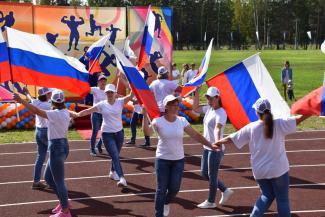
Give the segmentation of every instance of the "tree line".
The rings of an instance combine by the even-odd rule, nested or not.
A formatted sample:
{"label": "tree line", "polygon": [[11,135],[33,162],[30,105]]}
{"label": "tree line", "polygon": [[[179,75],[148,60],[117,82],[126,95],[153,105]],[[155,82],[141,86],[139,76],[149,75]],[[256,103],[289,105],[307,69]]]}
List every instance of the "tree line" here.
{"label": "tree line", "polygon": [[49,5],[61,5],[82,6],[84,5],[102,7],[137,6],[141,5],[166,6],[173,8],[173,27],[174,49],[205,49],[211,38],[215,38],[215,48],[241,49],[247,49],[252,47],[258,49],[285,49],[289,48],[300,49],[306,49],[312,47],[318,49],[325,38],[325,0],[150,0],[90,0],[86,1],[78,0],[39,0],[38,4]]}

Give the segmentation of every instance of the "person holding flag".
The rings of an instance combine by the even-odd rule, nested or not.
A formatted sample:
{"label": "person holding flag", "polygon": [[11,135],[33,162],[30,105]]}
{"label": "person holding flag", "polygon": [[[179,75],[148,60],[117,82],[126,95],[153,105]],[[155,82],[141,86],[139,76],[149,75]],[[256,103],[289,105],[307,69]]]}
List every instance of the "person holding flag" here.
{"label": "person holding flag", "polygon": [[[224,130],[227,120],[227,115],[225,111],[222,107],[220,96],[220,92],[218,88],[214,87],[209,87],[205,95],[208,101],[208,105],[203,106],[199,105],[199,101],[200,87],[198,87],[195,92],[193,102],[193,111],[205,114],[203,121],[204,130],[203,135],[207,140],[213,143],[223,138]],[[215,199],[218,188],[221,192],[221,198],[218,204],[225,204],[233,193],[233,191],[225,186],[223,182],[218,179],[218,172],[224,153],[225,148],[223,145],[220,151],[215,151],[208,147],[204,146],[201,162],[201,173],[203,177],[209,181],[209,195],[207,200],[198,205],[199,208],[216,208]]]}
{"label": "person holding flag", "polygon": [[226,145],[233,144],[239,149],[248,143],[251,156],[250,158],[253,175],[259,186],[261,193],[256,202],[250,216],[255,217],[260,217],[266,212],[271,205],[274,199],[276,199],[278,215],[282,217],[290,217],[289,188],[289,164],[285,148],[285,136],[296,132],[296,126],[309,117],[305,115],[293,116],[293,117],[273,119],[271,105],[268,99],[259,98],[254,104],[253,107],[259,120],[250,123],[242,128],[238,131],[216,142],[217,145],[221,148],[223,144]]}

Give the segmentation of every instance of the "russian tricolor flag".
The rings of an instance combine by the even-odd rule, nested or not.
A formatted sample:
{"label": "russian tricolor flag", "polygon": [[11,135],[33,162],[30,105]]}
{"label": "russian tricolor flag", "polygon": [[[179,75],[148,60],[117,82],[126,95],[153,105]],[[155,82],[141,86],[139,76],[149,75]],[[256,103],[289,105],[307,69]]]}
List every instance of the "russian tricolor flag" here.
{"label": "russian tricolor flag", "polygon": [[185,97],[194,91],[195,91],[196,87],[201,85],[204,82],[208,68],[209,63],[212,49],[213,41],[213,37],[210,42],[209,46],[203,59],[195,77],[193,78],[187,83],[182,87],[181,96],[184,97]]}
{"label": "russian tricolor flag", "polygon": [[283,99],[277,89],[271,77],[258,54],[256,54],[237,64],[223,72],[206,81],[207,85],[217,87],[221,93],[222,104],[231,122],[235,128],[239,129],[249,123],[258,120],[255,111],[252,107],[258,98],[265,98],[269,100],[271,104],[271,111],[274,118],[285,117],[290,116],[290,110],[287,104]]}
{"label": "russian tricolor flag", "polygon": [[142,41],[140,51],[138,63],[138,68],[141,69],[143,68],[146,63],[149,63],[149,57],[151,50],[152,45],[154,37],[155,20],[155,16],[152,11],[150,5],[149,7],[147,17],[144,29]]}
{"label": "russian tricolor flag", "polygon": [[158,117],[160,117],[160,111],[156,102],[155,97],[153,93],[149,88],[146,82],[139,72],[133,65],[124,55],[121,51],[118,50],[115,46],[111,45],[109,46],[111,46],[116,57],[118,68],[122,68],[124,73],[126,76],[132,89],[132,90],[136,96],[140,104],[144,104],[143,105],[146,109],[150,118],[152,119]]}
{"label": "russian tricolor flag", "polygon": [[0,33],[0,83],[2,83],[11,79],[10,72],[9,58],[8,53],[7,45],[3,37],[2,33]]}
{"label": "russian tricolor flag", "polygon": [[294,114],[308,115],[325,116],[325,86],[321,86],[304,97],[293,104],[291,108],[291,113]]}
{"label": "russian tricolor flag", "polygon": [[88,50],[86,54],[89,60],[89,73],[92,74],[100,72],[102,72],[102,71],[99,60],[101,54],[108,40],[109,40],[110,34],[107,34],[107,35],[103,37],[91,45]]}
{"label": "russian tricolor flag", "polygon": [[82,97],[86,95],[90,90],[88,82],[89,74],[84,65],[76,59],[72,57],[66,56],[59,50],[45,40],[40,36],[24,32],[9,28],[6,28],[7,30],[9,53],[13,78],[13,82],[21,82],[25,84],[62,89],[63,89]]}

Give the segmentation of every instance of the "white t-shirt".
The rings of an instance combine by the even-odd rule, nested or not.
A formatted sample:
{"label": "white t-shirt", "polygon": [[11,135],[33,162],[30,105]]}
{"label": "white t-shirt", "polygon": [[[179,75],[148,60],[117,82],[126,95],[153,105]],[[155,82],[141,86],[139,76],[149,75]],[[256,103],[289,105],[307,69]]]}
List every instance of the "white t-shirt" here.
{"label": "white t-shirt", "polygon": [[54,109],[56,110],[52,110],[46,111],[46,112],[48,119],[48,138],[49,140],[56,139],[67,138],[67,132],[69,127],[70,119],[70,115],[67,109],[61,109],[63,110]]}
{"label": "white t-shirt", "polygon": [[[51,110],[51,103],[46,101],[44,102],[41,101],[37,99],[33,99],[31,102],[32,105],[40,109],[45,110]],[[35,126],[39,128],[47,128],[48,126],[48,120],[45,118],[39,117],[41,116],[36,115],[35,122]]]}
{"label": "white t-shirt", "polygon": [[[223,108],[219,108],[215,111],[211,106],[207,105],[207,106],[202,107],[202,110],[205,115],[203,121],[204,129],[203,136],[211,143],[212,143],[216,142],[214,132],[217,124],[221,124],[222,125],[221,130],[220,139],[223,138],[225,125],[227,120],[227,115],[224,109]],[[209,146],[204,146],[205,149],[212,150]],[[222,150],[225,150],[224,145],[222,145]]]}
{"label": "white t-shirt", "polygon": [[171,160],[179,160],[184,158],[183,135],[184,137],[184,128],[190,124],[184,117],[178,117],[174,122],[170,122],[166,120],[164,116],[156,118],[152,121],[152,124],[155,128],[158,134],[158,141],[156,153],[156,157],[160,159]]}
{"label": "white t-shirt", "polygon": [[99,102],[99,103],[94,106],[97,108],[98,112],[102,114],[103,120],[102,124],[101,129],[102,132],[115,133],[120,131],[123,129],[122,118],[122,112],[124,104],[124,99],[122,98],[117,98],[114,103],[113,105],[109,104],[107,100]]}
{"label": "white t-shirt", "polygon": [[267,179],[279,177],[285,173],[289,170],[289,163],[286,155],[285,144],[284,140],[286,135],[296,132],[296,122],[295,118],[292,117],[284,119],[274,119],[274,130],[272,139],[266,139],[264,135],[263,128],[264,130],[263,122],[260,120],[251,123],[247,125],[237,132],[230,135],[231,139],[238,148],[242,148],[245,144],[249,144],[249,147],[251,155],[250,159],[252,167],[253,174],[256,179]]}
{"label": "white t-shirt", "polygon": [[149,87],[151,91],[153,91],[155,97],[159,108],[161,113],[165,111],[163,104],[163,99],[168,95],[172,94],[177,87],[179,86],[172,81],[165,79],[157,79],[152,82]]}
{"label": "white t-shirt", "polygon": [[174,83],[177,83],[178,85],[178,80],[179,78],[178,77],[180,74],[179,70],[177,68],[176,70],[172,70],[172,76]]}
{"label": "white t-shirt", "polygon": [[102,90],[98,87],[91,87],[91,92],[89,93],[93,94],[93,103],[94,105],[106,99],[106,95],[104,91],[105,90]]}
{"label": "white t-shirt", "polygon": [[141,105],[137,104],[135,104],[134,107],[134,112],[139,113],[137,114],[142,114],[142,111],[143,107]]}
{"label": "white t-shirt", "polygon": [[192,69],[189,70],[184,73],[183,81],[182,85],[183,83],[183,85],[187,83],[193,78],[194,78],[197,72],[197,70],[190,70]]}

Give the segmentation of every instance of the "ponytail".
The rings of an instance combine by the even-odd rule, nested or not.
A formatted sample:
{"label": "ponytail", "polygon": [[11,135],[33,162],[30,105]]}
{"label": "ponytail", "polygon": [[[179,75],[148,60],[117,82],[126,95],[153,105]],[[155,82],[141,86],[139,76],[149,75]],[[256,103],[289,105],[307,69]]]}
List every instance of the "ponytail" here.
{"label": "ponytail", "polygon": [[268,110],[265,110],[263,114],[262,115],[262,119],[264,123],[264,134],[266,138],[271,139],[272,139],[273,135],[273,130],[274,132],[273,125],[273,117],[272,113]]}

